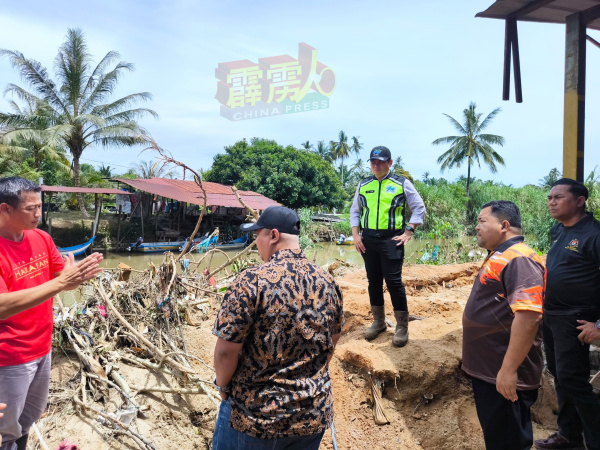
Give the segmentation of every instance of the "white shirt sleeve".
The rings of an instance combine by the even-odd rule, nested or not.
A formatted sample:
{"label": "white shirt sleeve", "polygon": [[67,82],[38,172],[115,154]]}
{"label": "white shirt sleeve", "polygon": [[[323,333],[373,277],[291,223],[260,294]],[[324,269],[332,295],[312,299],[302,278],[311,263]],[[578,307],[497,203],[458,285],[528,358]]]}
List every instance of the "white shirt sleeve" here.
{"label": "white shirt sleeve", "polygon": [[350,209],[350,222],[352,227],[356,227],[360,226],[360,222],[362,209],[359,203],[359,194],[360,182],[357,187],[352,205]]}
{"label": "white shirt sleeve", "polygon": [[407,222],[418,225],[422,224],[425,216],[426,210],[424,203],[421,197],[410,180],[406,179],[404,183],[404,190],[407,202],[412,212],[411,219]]}

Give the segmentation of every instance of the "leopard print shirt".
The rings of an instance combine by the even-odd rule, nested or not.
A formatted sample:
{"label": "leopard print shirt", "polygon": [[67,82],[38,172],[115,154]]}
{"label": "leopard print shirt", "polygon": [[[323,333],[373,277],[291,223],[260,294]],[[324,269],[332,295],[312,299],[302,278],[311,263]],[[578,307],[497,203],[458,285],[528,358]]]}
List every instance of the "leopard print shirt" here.
{"label": "leopard print shirt", "polygon": [[218,337],[230,342],[243,344],[236,372],[231,381],[231,413],[230,426],[237,430],[258,438],[270,439],[287,436],[316,434],[329,427],[333,419],[333,400],[327,359],[334,349],[332,337],[341,332],[344,320],[342,293],[330,274],[308,261],[302,251],[285,249],[275,253],[267,263],[248,269],[239,275],[227,290],[215,323],[213,333]]}

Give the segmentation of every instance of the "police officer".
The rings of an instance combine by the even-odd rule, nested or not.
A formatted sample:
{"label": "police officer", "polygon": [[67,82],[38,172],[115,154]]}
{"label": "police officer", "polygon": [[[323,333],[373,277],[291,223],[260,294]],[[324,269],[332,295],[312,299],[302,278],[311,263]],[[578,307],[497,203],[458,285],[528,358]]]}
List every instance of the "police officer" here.
{"label": "police officer", "polygon": [[[373,175],[361,181],[358,185],[350,212],[350,217],[355,247],[363,256],[369,284],[368,288],[372,313],[374,318],[373,324],[364,331],[365,340],[373,340],[386,329],[383,290],[383,280],[385,279],[391,298],[397,325],[392,342],[394,346],[403,347],[408,341],[408,310],[405,288],[402,282],[402,270],[404,255],[404,244],[410,240],[417,226],[423,223],[425,212],[425,205],[410,180],[390,172],[393,162],[390,150],[382,145],[371,150],[369,161]],[[407,202],[412,212],[410,220],[406,224],[405,215]]]}

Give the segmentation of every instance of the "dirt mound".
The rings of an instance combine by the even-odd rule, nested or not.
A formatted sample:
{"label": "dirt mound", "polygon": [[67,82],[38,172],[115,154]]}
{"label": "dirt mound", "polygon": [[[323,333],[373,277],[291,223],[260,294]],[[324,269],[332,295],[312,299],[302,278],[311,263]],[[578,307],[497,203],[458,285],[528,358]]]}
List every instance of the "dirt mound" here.
{"label": "dirt mound", "polygon": [[[372,319],[368,297],[365,271],[356,271],[337,280],[344,294],[346,325],[338,346],[332,367],[335,400],[337,440],[341,448],[364,449],[410,449],[417,448],[440,449],[482,449],[484,445],[469,382],[460,368],[462,348],[462,314],[478,267],[476,263],[442,266],[416,265],[405,267],[403,275],[409,296],[409,308],[411,315],[421,317],[409,323],[410,340],[406,347],[399,349],[391,345],[392,327],[373,341],[367,342],[361,335]],[[533,415],[535,419],[534,430],[536,437],[544,437],[555,424],[555,395],[546,379]],[[378,427],[373,421],[371,386],[371,379],[384,380],[382,405],[390,424]],[[389,324],[395,320],[386,294],[386,318]]]}
{"label": "dirt mound", "polygon": [[[330,366],[335,406],[335,432],[339,449],[482,449],[484,445],[474,405],[470,384],[460,368],[462,339],[462,312],[470,291],[478,265],[470,263],[444,266],[411,265],[404,268],[404,277],[409,295],[409,308],[412,315],[420,318],[409,323],[410,340],[406,347],[399,349],[391,345],[392,327],[372,342],[363,340],[363,332],[372,320],[368,297],[365,270],[355,270],[337,278],[343,292],[346,325]],[[170,448],[189,449],[208,448],[217,412],[205,396],[154,392],[136,395],[137,401],[149,407],[145,418],[138,418],[135,425],[140,433],[152,441],[157,449]],[[93,414],[79,415],[71,408],[59,410],[51,406],[48,416],[39,423],[50,447],[54,448],[66,437],[84,449],[109,448],[136,448],[131,442],[99,423]],[[215,339],[211,332],[215,312],[205,318],[195,318],[199,326],[186,329],[187,351],[211,365]],[[552,387],[546,378],[539,399],[533,411],[535,438],[545,437],[555,425],[556,402]],[[122,364],[120,370],[134,385],[177,387],[175,382],[166,376],[149,379],[146,370],[136,374],[137,368]],[[63,387],[73,382],[72,377],[78,371],[77,364],[60,355],[55,358],[51,381]],[[374,423],[371,387],[372,380],[382,380],[383,386],[382,406],[390,424],[379,426]],[[193,367],[209,381],[212,377],[212,370],[196,360]],[[331,433],[327,431],[321,449],[333,449]],[[386,293],[387,318],[390,323],[395,322]]]}

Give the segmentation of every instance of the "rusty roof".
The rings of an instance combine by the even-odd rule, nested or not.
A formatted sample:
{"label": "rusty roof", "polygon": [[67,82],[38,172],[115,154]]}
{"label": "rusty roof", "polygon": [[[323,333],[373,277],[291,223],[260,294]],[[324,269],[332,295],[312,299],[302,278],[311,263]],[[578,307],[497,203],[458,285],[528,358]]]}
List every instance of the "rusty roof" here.
{"label": "rusty roof", "polygon": [[512,18],[522,21],[565,24],[567,16],[576,13],[581,13],[585,16],[589,16],[590,20],[586,22],[586,27],[591,29],[600,30],[600,18],[597,18],[598,12],[600,8],[600,0],[497,0],[484,11],[477,14],[476,17],[492,18],[501,19]]}
{"label": "rusty roof", "polygon": [[132,194],[118,189],[110,188],[98,188],[80,187],[58,186],[52,186],[42,185],[41,188],[42,192],[55,192],[74,193],[97,194],[119,194],[130,195]]}
{"label": "rusty roof", "polygon": [[[178,180],[161,178],[139,179],[131,179],[119,178],[114,180],[121,182],[141,191],[147,192],[167,198],[172,199],[191,204],[203,205],[203,197],[202,192],[194,181]],[[212,182],[202,182],[207,195],[207,205],[212,206],[237,207],[243,207],[237,199],[230,186]],[[263,210],[270,206],[279,205],[279,203],[260,194],[250,191],[242,191],[238,191],[240,196],[248,206],[254,209]]]}

